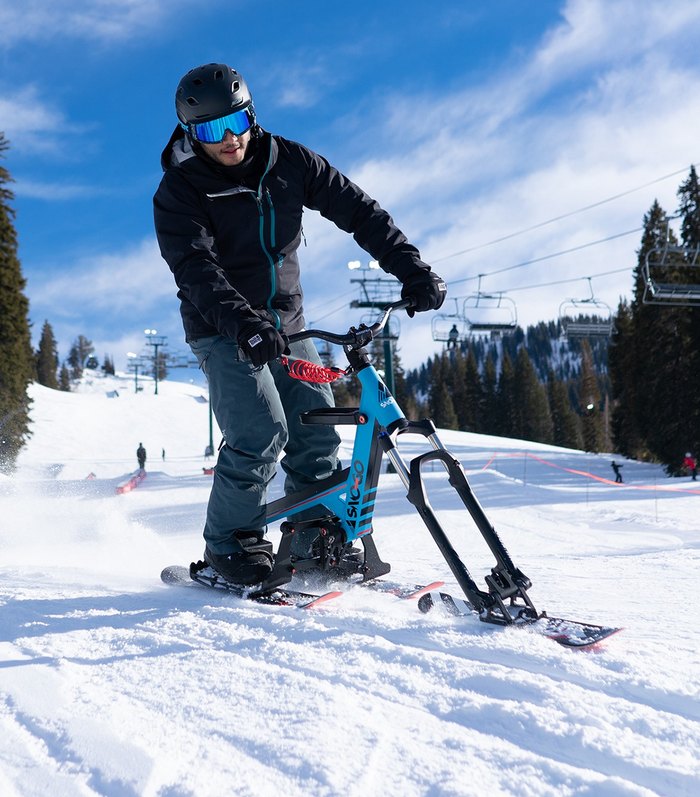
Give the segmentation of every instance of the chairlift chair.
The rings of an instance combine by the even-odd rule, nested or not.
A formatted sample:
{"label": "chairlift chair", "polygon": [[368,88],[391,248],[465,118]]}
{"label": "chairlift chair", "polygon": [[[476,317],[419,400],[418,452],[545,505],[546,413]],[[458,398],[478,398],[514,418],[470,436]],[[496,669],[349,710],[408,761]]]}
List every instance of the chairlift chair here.
{"label": "chairlift chair", "polygon": [[609,337],[613,330],[613,316],[611,308],[604,302],[595,298],[591,283],[591,278],[587,278],[589,282],[590,297],[580,299],[570,298],[560,304],[559,317],[564,336],[571,338],[576,337]]}
{"label": "chairlift chair", "polygon": [[459,313],[458,308],[457,299],[452,299],[455,303],[455,312],[451,313],[442,312],[434,314],[431,320],[431,329],[433,340],[437,342],[442,342],[447,344],[451,344],[456,347],[467,338],[468,332],[468,325],[463,316]]}
{"label": "chairlift chair", "polygon": [[653,248],[647,253],[642,268],[644,283],[643,303],[648,304],[680,306],[692,306],[700,304],[700,246],[688,247],[672,243],[672,232],[670,222],[678,216],[670,217],[665,218],[666,226],[666,239],[664,244]]}
{"label": "chairlift chair", "polygon": [[469,336],[473,337],[488,334],[492,337],[515,330],[517,326],[517,310],[514,300],[509,297],[505,296],[503,292],[491,293],[478,291],[464,299],[462,314],[467,323]]}
{"label": "chairlift chair", "polygon": [[680,306],[697,306],[700,302],[700,247],[691,248],[665,245],[667,246],[653,248],[647,254],[643,264],[644,292],[642,300],[644,304]]}
{"label": "chairlift chair", "polygon": [[468,324],[466,320],[454,315],[434,315],[431,321],[431,328],[433,340],[438,342],[449,343],[456,341],[457,345],[468,337]]}

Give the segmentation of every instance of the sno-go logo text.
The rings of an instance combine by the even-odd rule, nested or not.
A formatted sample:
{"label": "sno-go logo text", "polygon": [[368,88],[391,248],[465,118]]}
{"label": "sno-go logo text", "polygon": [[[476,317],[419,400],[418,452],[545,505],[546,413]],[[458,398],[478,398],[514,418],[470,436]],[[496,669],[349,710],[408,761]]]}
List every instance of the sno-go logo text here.
{"label": "sno-go logo text", "polygon": [[349,492],[347,506],[347,515],[348,521],[354,528],[356,521],[361,495],[362,495],[361,486],[364,476],[364,464],[359,459],[352,462],[352,474],[353,482]]}
{"label": "sno-go logo text", "polygon": [[384,384],[380,382],[378,388],[378,400],[380,407],[384,408],[393,403],[395,403],[393,396],[389,392],[387,388]]}

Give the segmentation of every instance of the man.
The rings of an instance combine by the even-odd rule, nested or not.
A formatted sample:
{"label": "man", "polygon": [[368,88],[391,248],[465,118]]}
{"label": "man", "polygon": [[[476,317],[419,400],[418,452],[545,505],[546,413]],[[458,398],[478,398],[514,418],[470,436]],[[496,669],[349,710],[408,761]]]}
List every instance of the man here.
{"label": "man", "polygon": [[447,346],[448,350],[452,348],[456,349],[459,339],[459,331],[456,324],[453,325],[449,332],[448,337],[448,341]]}
{"label": "man", "polygon": [[297,251],[302,239],[303,208],[316,210],[352,236],[387,271],[403,282],[402,297],[413,301],[414,312],[436,309],[444,302],[447,289],[380,206],[320,156],[299,144],[263,130],[258,123],[251,95],[243,76],[226,64],[208,64],[192,69],[181,79],[176,92],[176,110],[179,122],[162,155],[164,175],[154,198],[155,225],[161,253],[176,278],[186,339],[207,375],[213,410],[224,439],[217,462],[204,530],[206,563],[228,580],[243,585],[261,582],[272,570],[272,545],[264,540],[266,492],[282,452],[286,494],[312,485],[340,467],[337,456],[339,438],[333,427],[300,424],[300,412],[334,404],[330,387],[289,379],[278,358],[289,349],[294,357],[320,363],[317,351],[309,340],[289,346],[285,336],[305,328]]}
{"label": "man", "polygon": [[146,451],[141,442],[140,441],[136,452],[138,464],[140,469],[142,470],[145,468],[146,456],[147,456]]}
{"label": "man", "polygon": [[621,469],[624,465],[616,463],[616,461],[612,461],[611,466],[614,472],[615,476],[615,483],[623,483],[623,481],[621,473]]}
{"label": "man", "polygon": [[683,464],[686,469],[690,473],[692,480],[697,480],[697,461],[691,452],[686,452]]}

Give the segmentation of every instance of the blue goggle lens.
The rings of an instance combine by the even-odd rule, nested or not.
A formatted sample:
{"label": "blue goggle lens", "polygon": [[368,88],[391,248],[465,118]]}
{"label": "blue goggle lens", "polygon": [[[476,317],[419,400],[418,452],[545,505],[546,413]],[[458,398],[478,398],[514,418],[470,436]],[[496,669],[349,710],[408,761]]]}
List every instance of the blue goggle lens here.
{"label": "blue goggle lens", "polygon": [[223,141],[226,131],[229,130],[236,135],[240,135],[246,132],[251,127],[252,121],[251,116],[246,108],[244,110],[206,122],[190,124],[188,128],[192,136],[198,141],[204,143],[218,143]]}

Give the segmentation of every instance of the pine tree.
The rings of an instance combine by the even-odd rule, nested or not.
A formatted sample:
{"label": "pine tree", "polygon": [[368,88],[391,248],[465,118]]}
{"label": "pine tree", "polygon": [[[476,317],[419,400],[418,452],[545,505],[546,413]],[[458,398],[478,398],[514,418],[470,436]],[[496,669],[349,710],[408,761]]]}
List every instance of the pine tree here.
{"label": "pine tree", "polygon": [[57,374],[59,361],[56,340],[51,326],[47,320],[45,320],[42,331],[38,349],[36,355],[36,365],[37,381],[44,386],[54,389],[58,389],[58,379]]}
{"label": "pine tree", "polygon": [[458,430],[458,420],[448,385],[447,375],[449,368],[447,357],[444,353],[441,357],[436,357],[431,372],[430,397],[430,408],[432,420],[438,428]]}
{"label": "pine tree", "polygon": [[549,408],[549,404],[544,386],[540,383],[533,365],[526,348],[524,346],[519,349],[516,362],[515,376],[516,408],[516,436],[522,439],[543,442],[551,442],[552,436],[552,421]]}
{"label": "pine tree", "polygon": [[604,437],[603,424],[603,409],[598,381],[594,366],[590,347],[588,341],[584,339],[581,346],[582,358],[581,375],[579,381],[578,393],[582,416],[581,427],[584,450],[592,452],[598,452],[602,450]]}
{"label": "pine tree", "polygon": [[473,411],[467,389],[466,362],[465,355],[461,348],[443,353],[443,361],[446,366],[446,377],[447,387],[449,391],[457,418],[457,428],[463,431],[474,431],[474,422]]}
{"label": "pine tree", "polygon": [[501,373],[499,379],[497,393],[497,415],[498,421],[496,434],[506,437],[517,437],[519,432],[519,421],[517,409],[516,381],[514,367],[509,353],[504,349]]}
{"label": "pine tree", "polygon": [[[688,344],[685,352],[686,358],[685,380],[687,393],[684,397],[686,406],[685,415],[688,442],[686,447],[697,456],[700,456],[700,307],[697,303],[686,308],[688,321]],[[692,274],[692,284],[700,283],[700,184],[695,167],[691,166],[688,179],[679,187],[678,194],[680,202],[679,209],[682,218],[681,229],[682,244],[688,249],[690,258],[695,258],[696,267],[691,273],[686,270],[686,274]],[[686,281],[691,282],[691,276],[686,276]]]}
{"label": "pine tree", "polygon": [[581,449],[582,441],[579,419],[571,406],[567,386],[563,381],[556,378],[554,372],[550,369],[548,376],[547,391],[552,422],[552,442],[556,445],[568,448]]}
{"label": "pine tree", "polygon": [[678,240],[669,225],[668,216],[656,201],[644,220],[644,230],[635,273],[635,291],[632,305],[635,397],[634,420],[642,441],[642,449],[638,456],[658,459],[673,470],[673,463],[679,464],[688,445],[686,416],[688,412],[688,375],[689,316],[687,307],[644,304],[644,261],[652,250],[663,251],[667,243],[672,247],[665,260],[663,281],[672,282],[678,278],[676,264],[683,261],[683,256],[674,247],[678,247]]}
{"label": "pine tree", "polygon": [[468,416],[468,425],[464,428],[469,431],[479,432],[483,431],[484,400],[484,389],[482,383],[473,346],[470,346],[465,361],[465,392],[467,405],[469,409]]}
{"label": "pine tree", "polygon": [[71,383],[70,372],[68,367],[66,363],[64,362],[61,367],[59,375],[58,386],[59,390],[66,392],[71,392]]}
{"label": "pine tree", "polygon": [[489,351],[486,358],[482,382],[483,390],[483,408],[482,429],[485,434],[498,434],[498,414],[497,375],[496,366],[492,355]]}
{"label": "pine tree", "polygon": [[[34,355],[32,351],[28,315],[28,301],[24,293],[26,283],[22,275],[20,262],[17,255],[18,245],[16,231],[14,227],[14,210],[9,204],[15,196],[6,186],[12,179],[8,171],[0,165],[0,471],[8,472],[12,470],[17,456],[29,433],[29,410],[31,402],[27,394],[28,385],[34,377]],[[2,132],[0,135],[0,157],[8,149],[9,145]]]}
{"label": "pine tree", "polygon": [[393,361],[394,391],[394,397],[408,419],[417,420],[419,416],[419,408],[407,385],[406,375],[402,363],[398,347],[394,344],[392,353]]}
{"label": "pine tree", "polygon": [[70,367],[72,380],[76,380],[81,379],[87,358],[94,353],[94,347],[91,341],[81,334],[76,339],[71,347],[68,358],[68,364]]}
{"label": "pine tree", "polygon": [[608,360],[611,389],[612,406],[611,411],[611,430],[613,449],[631,458],[641,457],[644,449],[639,429],[637,425],[636,408],[638,400],[637,391],[639,387],[635,379],[635,369],[636,343],[633,332],[633,321],[631,308],[626,300],[620,300],[614,320],[613,332],[609,343]]}

